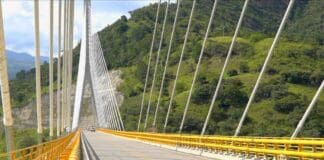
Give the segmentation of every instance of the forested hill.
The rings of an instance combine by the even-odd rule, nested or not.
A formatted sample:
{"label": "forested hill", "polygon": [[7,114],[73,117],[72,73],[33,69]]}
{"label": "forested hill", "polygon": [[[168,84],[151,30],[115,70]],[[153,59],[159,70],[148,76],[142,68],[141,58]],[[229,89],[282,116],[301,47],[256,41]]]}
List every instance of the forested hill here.
{"label": "forested hill", "polygon": [[[155,4],[131,12],[131,18],[122,17],[117,22],[101,31],[100,35],[105,54],[107,59],[111,59],[109,67],[124,67],[138,62],[142,57],[148,53],[150,41],[151,42],[157,5]],[[323,1],[313,0],[300,0],[295,2],[295,6],[284,33],[286,39],[292,41],[306,41],[312,43],[323,44],[324,39],[323,28],[323,12],[321,11],[324,6]],[[274,36],[275,32],[278,28],[289,0],[252,0],[249,6],[240,32],[240,36],[258,39]],[[216,10],[216,14],[210,35],[210,37],[219,36],[232,36],[238,20],[244,1],[230,0],[220,0]],[[203,38],[209,18],[213,0],[199,0],[195,12],[190,37],[190,42],[194,43]],[[184,2],[180,11],[180,17],[177,24],[174,46],[182,45],[192,4],[192,1],[189,0]],[[175,13],[176,5],[172,5],[171,12],[168,17],[168,21],[167,31],[170,33]],[[164,13],[161,13],[159,20],[159,24],[158,34],[161,31]],[[164,47],[167,45],[170,34],[167,34],[164,40]],[[155,48],[157,50],[159,37],[157,37]],[[165,9],[162,7],[160,12],[164,12]]]}
{"label": "forested hill", "polygon": [[[322,27],[324,14],[322,10],[324,2],[316,0],[297,1],[269,66],[265,77],[249,113],[242,135],[289,136],[293,130],[324,76],[323,31]],[[285,0],[252,0],[247,11],[232,58],[229,65],[224,83],[214,110],[208,130],[208,134],[221,134],[232,135],[245,106],[267,52],[289,1]],[[100,32],[100,37],[109,68],[122,68],[123,72],[124,83],[118,88],[125,94],[125,101],[121,108],[127,129],[136,129],[143,85],[155,18],[156,4],[131,12],[131,18],[122,17],[114,24],[106,28]],[[218,5],[212,29],[200,71],[198,81],[193,95],[184,129],[187,132],[196,133],[201,130],[220,72],[225,57],[244,1],[231,0],[227,1],[221,0]],[[199,52],[201,48],[201,41],[204,36],[213,1],[207,0],[200,0],[196,8],[190,34],[189,40],[185,54],[185,59],[178,83],[168,131],[173,132],[177,131],[182,115]],[[158,129],[161,129],[165,117],[177,64],[187,25],[192,1],[183,1],[177,26],[175,39],[173,43],[171,59],[167,74],[167,79],[160,111],[158,117]],[[172,4],[167,23],[166,35],[163,40],[162,61],[159,65],[157,83],[148,124],[152,123],[160,81],[174,17],[176,6]],[[323,124],[320,117],[324,117],[324,109],[319,107],[314,110],[304,130],[303,135],[312,136],[324,136]],[[158,47],[164,14],[160,14],[159,26],[155,43],[154,56]],[[323,106],[324,96],[321,96],[319,104]],[[165,3],[160,10],[164,11]]]}
{"label": "forested hill", "polygon": [[[274,53],[256,97],[255,101],[252,105],[242,132],[243,135],[283,136],[289,136],[293,130],[320,83],[324,78],[324,36],[323,31],[324,1],[318,0],[297,0],[279,43]],[[251,0],[235,47],[226,74],[225,79],[207,130],[208,134],[232,135],[248,99],[274,35],[280,23],[289,0]],[[151,42],[157,4],[153,4],[131,12],[131,16],[128,20],[125,15],[113,24],[100,31],[99,35],[107,64],[110,69],[120,69],[124,72],[122,77],[124,81],[118,89],[124,94],[125,98],[121,110],[126,128],[132,130],[136,129],[148,57]],[[199,133],[207,113],[211,97],[213,93],[232,37],[244,2],[235,0],[220,0],[217,6],[216,14],[209,37],[205,52],[184,128],[184,132]],[[167,132],[175,132],[178,128],[201,47],[201,41],[204,36],[213,3],[213,0],[198,0],[192,24],[181,73],[177,86],[175,98]],[[158,118],[157,129],[161,129],[168,104],[172,85],[189,17],[192,0],[183,0],[180,11],[180,16],[177,24],[167,76]],[[10,81],[14,104],[19,107],[32,99],[34,90],[34,70],[26,72],[20,72],[15,81]],[[324,96],[322,95],[303,131],[302,135],[307,136],[324,137],[324,125],[323,121],[324,109]],[[172,4],[168,18],[166,32],[161,53],[162,60],[159,64],[156,89],[153,96],[153,101],[150,115],[154,112],[164,61],[168,46],[172,24],[174,19],[176,5]],[[153,55],[155,56],[159,42],[165,7],[165,2],[161,7],[157,36]],[[47,74],[48,66],[42,66],[43,87],[48,85]],[[74,64],[74,75],[76,74],[78,61],[78,49],[75,49]],[[148,124],[152,123],[152,115]]]}

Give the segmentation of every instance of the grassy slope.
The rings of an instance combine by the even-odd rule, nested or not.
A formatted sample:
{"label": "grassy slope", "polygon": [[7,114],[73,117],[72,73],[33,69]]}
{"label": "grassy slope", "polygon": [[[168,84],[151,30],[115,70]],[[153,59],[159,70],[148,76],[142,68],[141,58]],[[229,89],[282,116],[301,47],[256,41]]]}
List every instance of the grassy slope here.
{"label": "grassy slope", "polygon": [[[310,35],[320,32],[318,19],[308,18],[314,14],[318,17],[324,14],[319,9],[323,2],[306,0],[297,2],[287,26],[271,60],[268,69],[275,70],[275,74],[266,74],[261,82],[265,83],[282,78],[282,74],[292,71],[298,71],[312,73],[316,70],[322,72],[323,64],[323,54],[321,34],[315,38]],[[287,3],[279,0],[274,3],[267,1],[251,2],[240,33],[234,54],[231,58],[227,71],[238,70],[241,64],[247,64],[250,72],[240,73],[236,76],[230,77],[226,74],[225,79],[238,79],[243,82],[243,90],[247,96],[250,94],[258,75],[258,71],[264,60],[271,43],[274,33]],[[244,125],[243,134],[273,136],[289,136],[316,91],[316,86],[307,84],[296,84],[285,82],[284,84],[287,88],[288,94],[295,94],[303,100],[303,105],[288,114],[273,110],[277,100],[270,98],[264,98],[253,103],[248,116],[248,122]],[[205,76],[209,82],[218,77],[228,48],[239,13],[239,7],[243,4],[238,4],[233,1],[220,2],[213,29],[208,40],[212,48],[216,44],[216,50],[209,50],[207,44],[207,54],[204,58],[200,69],[199,76]],[[175,132],[178,128],[186,101],[195,67],[195,62],[199,53],[206,23],[210,8],[199,10],[200,6],[194,19],[185,56],[177,86],[174,105],[171,113],[168,131]],[[147,54],[149,47],[141,45],[150,43],[151,34],[138,40],[137,45],[143,47],[137,52],[138,56],[125,66],[112,63],[112,67],[123,67],[125,82],[119,88],[126,96],[122,109],[127,128],[131,130],[136,129],[146,67],[148,58]],[[176,40],[173,45],[173,49],[167,75],[167,81],[160,109],[157,127],[161,129],[169,102],[169,98],[178,60],[182,46],[183,36],[187,21],[182,17],[180,17],[176,33]],[[232,106],[228,109],[220,108],[217,102],[208,130],[209,134],[233,134],[236,125],[244,107],[238,107]],[[209,105],[208,103],[200,104],[191,103],[184,131],[196,133],[200,131]],[[324,114],[322,108],[316,107],[302,134],[308,136],[323,136],[324,132],[320,120]],[[129,36],[135,24],[153,24],[154,16],[139,16],[142,12],[149,13],[155,6],[151,6],[135,12],[129,21],[123,21],[128,25],[128,29],[124,30]],[[101,34],[103,42],[115,38],[108,36],[116,25],[105,31]],[[153,115],[159,86],[157,85],[153,95],[153,103],[150,115]],[[125,53],[118,51],[106,52],[116,59]],[[161,53],[165,57],[168,37],[167,33]],[[299,27],[305,25],[312,26],[301,33]],[[160,63],[159,68],[158,83],[161,77],[163,63]],[[224,33],[229,37],[221,37],[222,32],[219,28],[225,27]],[[323,105],[323,95],[321,95],[317,106]],[[113,45],[104,42],[103,46],[114,49]],[[187,16],[190,3],[186,3],[187,10],[183,14]],[[133,38],[128,36],[129,41]],[[148,119],[151,123],[152,117]],[[201,3],[211,3],[205,1]],[[150,15],[154,15],[153,11]],[[150,96],[146,93],[146,97]]]}
{"label": "grassy slope", "polygon": [[[274,103],[274,99],[263,99],[252,104],[251,109],[248,115],[250,120],[249,123],[244,126],[243,130],[249,135],[280,136],[289,136],[295,126],[295,122],[288,122],[294,120],[289,120],[290,115],[278,112],[273,109]],[[274,68],[278,69],[279,73],[272,75],[266,74],[262,81],[265,82],[277,77],[280,77],[280,73],[291,69],[292,68],[309,72],[319,68],[324,62],[304,56],[304,53],[315,47],[311,44],[293,42],[289,42],[285,40],[281,40],[279,45],[275,51],[268,68]],[[249,73],[240,73],[236,76],[230,77],[227,74],[225,79],[240,79],[244,84],[244,90],[248,96],[254,85],[258,75],[257,69],[264,60],[272,39],[267,38],[256,42],[250,42],[248,39],[238,38],[238,46],[243,43],[253,47],[253,53],[249,55],[242,53],[235,54],[231,58],[229,65],[226,72],[233,69],[239,70],[240,63],[247,62],[250,69]],[[192,78],[195,65],[193,63],[192,59],[189,58],[184,61],[178,83],[178,88],[175,97],[175,105],[174,112],[171,113],[172,122],[176,124],[171,124],[170,131],[175,131],[180,120],[178,116],[182,117],[182,112],[185,105]],[[200,130],[208,109],[209,104],[200,105],[192,103],[190,105],[186,126],[196,126],[190,132],[196,133]],[[218,77],[223,64],[224,58],[220,56],[205,57],[199,72],[199,76],[205,76],[210,80],[214,77]],[[306,98],[306,103],[308,104],[318,88],[314,86],[310,86],[290,83],[286,83],[289,92],[299,95]],[[119,89],[123,92],[127,92],[127,90],[136,90],[136,86],[141,86],[134,74],[134,67],[128,67],[123,69],[126,74],[124,74],[125,81]],[[173,82],[167,86],[169,94],[163,97],[163,102],[160,112],[159,124],[161,128],[164,118],[172,85]],[[209,39],[218,43],[223,43],[228,45],[229,37],[213,37]],[[222,132],[219,127],[209,128],[209,133],[226,134],[232,134],[229,132]],[[127,98],[122,108],[124,113],[125,108],[135,107],[137,110],[141,103],[132,102],[133,106],[128,106]],[[322,108],[317,108],[317,112],[311,115],[312,120],[316,119],[319,115],[323,115],[324,111]],[[136,119],[136,111],[133,113],[135,117],[130,115],[124,116],[127,124]],[[214,112],[230,112],[235,110],[235,106],[229,110],[225,111],[216,106]],[[174,74],[176,69],[176,64],[168,67],[168,73]],[[320,96],[317,106],[324,105],[324,96]],[[308,136],[320,136],[315,133],[310,133],[310,130],[306,130],[304,134]],[[302,116],[302,112],[297,113],[291,113],[294,119]],[[289,57],[287,53],[293,53],[298,51],[298,55],[293,58]],[[158,89],[156,89],[153,95],[153,102],[156,102],[156,98],[158,93]],[[235,118],[229,125],[236,126],[238,121]],[[141,96],[130,97],[133,102],[135,98],[139,102]],[[155,103],[153,103],[150,115],[153,116],[153,111],[155,107]],[[212,123],[221,124],[229,121],[223,121],[219,122],[215,121]],[[131,125],[126,125],[131,129],[135,129]],[[148,122],[152,124],[152,116]],[[306,109],[305,105],[300,111]],[[198,116],[196,119],[191,116]]]}

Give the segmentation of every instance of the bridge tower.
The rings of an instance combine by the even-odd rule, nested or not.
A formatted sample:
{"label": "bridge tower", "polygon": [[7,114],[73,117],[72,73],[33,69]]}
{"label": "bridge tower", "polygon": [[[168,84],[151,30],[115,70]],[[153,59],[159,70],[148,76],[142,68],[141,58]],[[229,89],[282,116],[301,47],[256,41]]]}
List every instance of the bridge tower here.
{"label": "bridge tower", "polygon": [[[77,80],[75,98],[73,117],[72,124],[72,130],[76,129],[77,128],[80,116],[80,112],[82,104],[83,97],[86,85],[89,84],[92,96],[94,100],[94,106],[96,103],[95,104],[94,93],[94,89],[92,84],[92,80],[90,72],[90,64],[89,59],[90,55],[89,50],[90,52],[90,38],[89,38],[91,34],[91,17],[90,19],[91,11],[91,1],[89,0],[84,0],[84,18],[82,35],[81,46],[79,63]],[[92,106],[93,112],[96,116],[96,107]]]}
{"label": "bridge tower", "polygon": [[82,35],[80,55],[78,73],[76,89],[76,95],[75,99],[73,116],[72,125],[72,130],[75,130],[78,126],[83,97],[85,90],[87,84],[89,84],[93,100],[92,111],[96,118],[98,127],[114,129],[123,130],[123,124],[118,107],[117,99],[115,93],[115,89],[112,84],[109,74],[105,59],[101,46],[99,37],[97,33],[91,34],[91,0],[84,0],[84,23]]}

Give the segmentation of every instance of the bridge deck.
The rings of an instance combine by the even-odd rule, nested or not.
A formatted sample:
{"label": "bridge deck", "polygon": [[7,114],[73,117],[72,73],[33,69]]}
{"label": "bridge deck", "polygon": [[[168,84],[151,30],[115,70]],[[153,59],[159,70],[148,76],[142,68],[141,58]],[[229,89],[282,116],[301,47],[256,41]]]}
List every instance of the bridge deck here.
{"label": "bridge deck", "polygon": [[172,150],[146,144],[132,140],[130,140],[111,135],[98,132],[94,133],[88,132],[84,132],[85,135],[89,143],[96,153],[99,159],[103,160],[107,159],[112,160],[149,160],[153,159],[158,160],[211,160],[211,159],[199,156],[179,152]]}

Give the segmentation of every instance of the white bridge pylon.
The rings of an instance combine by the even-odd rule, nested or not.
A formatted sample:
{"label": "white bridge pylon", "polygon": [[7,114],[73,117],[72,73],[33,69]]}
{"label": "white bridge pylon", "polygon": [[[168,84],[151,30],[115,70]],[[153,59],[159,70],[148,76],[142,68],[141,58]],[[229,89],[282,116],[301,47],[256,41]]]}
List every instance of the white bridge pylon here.
{"label": "white bridge pylon", "polygon": [[91,4],[90,0],[84,0],[84,23],[83,27],[80,52],[78,73],[76,87],[75,99],[73,116],[72,125],[72,130],[74,130],[78,127],[80,116],[80,112],[82,107],[83,97],[86,85],[89,84],[94,101],[94,105],[92,109],[93,113],[96,117],[98,127],[113,129],[118,130],[124,130],[123,122],[121,118],[115,93],[115,89],[112,84],[103,54],[99,38],[97,34],[91,35],[91,25],[90,21],[91,9]]}

